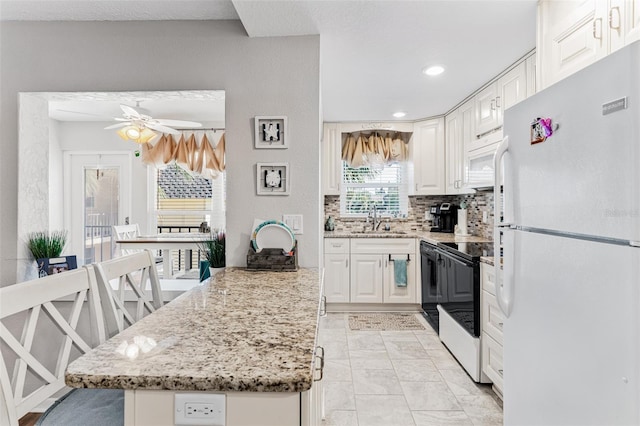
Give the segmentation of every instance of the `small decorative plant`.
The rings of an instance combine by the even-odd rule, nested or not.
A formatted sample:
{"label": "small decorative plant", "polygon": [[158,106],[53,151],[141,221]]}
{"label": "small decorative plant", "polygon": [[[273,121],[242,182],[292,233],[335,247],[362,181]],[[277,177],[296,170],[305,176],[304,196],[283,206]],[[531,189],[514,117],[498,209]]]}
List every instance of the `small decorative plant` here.
{"label": "small decorative plant", "polygon": [[225,232],[222,230],[211,230],[209,238],[199,243],[199,247],[205,258],[209,263],[210,267],[217,268],[225,267],[225,255],[226,251],[225,240]]}
{"label": "small decorative plant", "polygon": [[34,259],[38,259],[55,258],[60,256],[67,242],[67,231],[54,231],[50,232],[46,231],[39,231],[28,234],[27,245]]}

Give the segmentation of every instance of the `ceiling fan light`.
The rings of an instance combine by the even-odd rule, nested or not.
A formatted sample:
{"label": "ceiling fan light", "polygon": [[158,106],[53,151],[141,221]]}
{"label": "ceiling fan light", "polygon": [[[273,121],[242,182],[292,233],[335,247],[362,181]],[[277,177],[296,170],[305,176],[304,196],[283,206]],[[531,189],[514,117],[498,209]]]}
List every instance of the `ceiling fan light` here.
{"label": "ceiling fan light", "polygon": [[141,134],[141,129],[135,126],[127,126],[125,131],[126,134],[129,139],[134,139],[134,140],[139,138]]}
{"label": "ceiling fan light", "polygon": [[157,136],[155,132],[150,129],[146,127],[142,129],[138,138],[134,140],[136,142],[140,144],[142,144],[150,142],[153,138]]}

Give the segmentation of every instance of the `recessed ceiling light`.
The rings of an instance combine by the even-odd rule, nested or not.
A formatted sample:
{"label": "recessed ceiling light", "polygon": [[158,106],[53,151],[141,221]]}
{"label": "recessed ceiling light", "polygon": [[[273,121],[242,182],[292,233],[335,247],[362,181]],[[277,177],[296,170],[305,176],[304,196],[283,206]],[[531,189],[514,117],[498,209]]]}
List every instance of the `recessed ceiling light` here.
{"label": "recessed ceiling light", "polygon": [[436,65],[423,69],[423,73],[426,75],[431,76],[436,76],[444,72],[444,68],[440,65]]}
{"label": "recessed ceiling light", "polygon": [[405,112],[404,112],[401,111],[393,113],[393,117],[397,118],[401,118],[407,115],[406,114]]}

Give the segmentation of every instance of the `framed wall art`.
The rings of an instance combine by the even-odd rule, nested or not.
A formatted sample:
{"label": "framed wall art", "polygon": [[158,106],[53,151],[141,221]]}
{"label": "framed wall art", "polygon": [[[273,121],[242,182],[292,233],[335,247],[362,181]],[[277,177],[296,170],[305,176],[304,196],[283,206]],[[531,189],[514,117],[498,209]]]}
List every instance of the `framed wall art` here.
{"label": "framed wall art", "polygon": [[283,149],[288,147],[287,122],[287,116],[255,116],[255,148],[276,148]]}
{"label": "framed wall art", "polygon": [[257,163],[256,166],[257,195],[290,195],[289,163]]}

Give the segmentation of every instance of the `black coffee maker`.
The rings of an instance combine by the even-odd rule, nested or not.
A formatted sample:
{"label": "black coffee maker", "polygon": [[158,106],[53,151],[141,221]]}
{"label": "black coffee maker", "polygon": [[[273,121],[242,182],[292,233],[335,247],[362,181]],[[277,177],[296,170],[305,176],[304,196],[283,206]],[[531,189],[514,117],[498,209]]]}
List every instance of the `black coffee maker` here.
{"label": "black coffee maker", "polygon": [[431,215],[433,215],[433,227],[431,228],[431,232],[453,233],[457,222],[457,206],[449,203],[441,203],[443,204],[431,206],[430,211]]}

